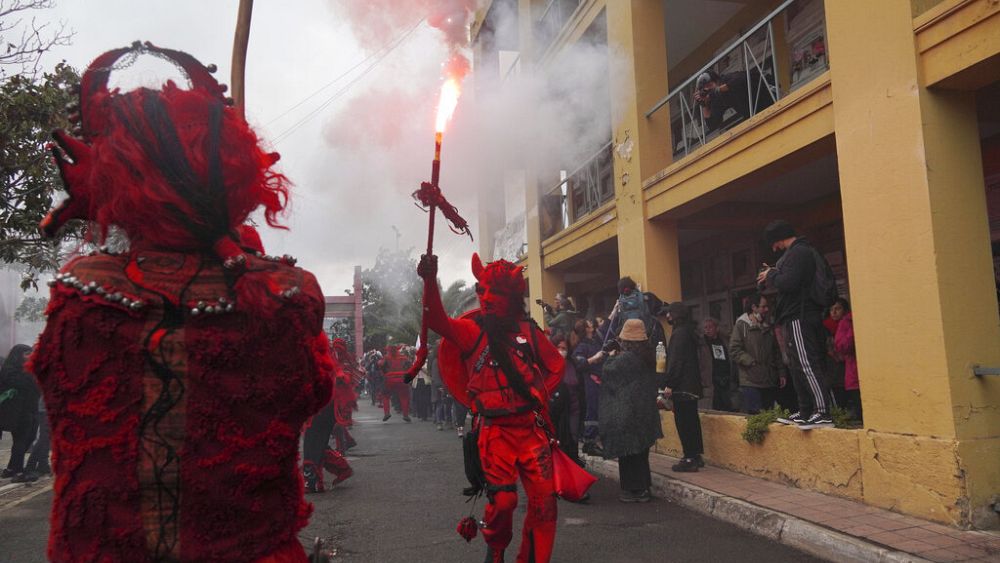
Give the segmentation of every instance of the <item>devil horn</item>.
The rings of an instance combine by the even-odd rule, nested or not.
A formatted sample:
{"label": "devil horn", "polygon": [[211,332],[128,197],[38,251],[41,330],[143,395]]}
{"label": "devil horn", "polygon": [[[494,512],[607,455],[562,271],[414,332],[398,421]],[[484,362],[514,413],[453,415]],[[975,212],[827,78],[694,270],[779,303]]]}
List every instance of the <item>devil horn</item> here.
{"label": "devil horn", "polygon": [[523,272],[524,267],[522,266],[518,266],[516,267],[515,267],[512,273],[513,275],[517,277],[521,277]]}
{"label": "devil horn", "polygon": [[481,280],[481,277],[484,271],[484,267],[478,253],[473,253],[472,258],[472,272],[476,280]]}

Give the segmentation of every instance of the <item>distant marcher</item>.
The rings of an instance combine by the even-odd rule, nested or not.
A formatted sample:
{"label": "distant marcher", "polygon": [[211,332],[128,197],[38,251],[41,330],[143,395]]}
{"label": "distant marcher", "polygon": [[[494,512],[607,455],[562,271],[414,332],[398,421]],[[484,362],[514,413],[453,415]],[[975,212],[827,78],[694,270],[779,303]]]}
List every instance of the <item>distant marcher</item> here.
{"label": "distant marcher", "polygon": [[845,386],[846,402],[845,407],[853,419],[863,421],[863,414],[860,391],[858,364],[855,347],[855,341],[853,325],[853,312],[848,312],[840,321],[835,338],[835,347],[838,353],[843,357],[845,365]]}
{"label": "distant marcher", "polygon": [[44,476],[48,476],[52,473],[49,461],[50,447],[50,430],[44,400],[39,399],[37,421],[38,435],[32,447],[26,464],[24,473],[13,478],[12,482],[33,482]]}
{"label": "distant marcher", "polygon": [[672,466],[672,470],[678,472],[695,472],[705,464],[702,458],[704,451],[702,432],[698,412],[698,401],[702,394],[701,371],[699,367],[698,343],[699,339],[688,307],[678,301],[669,305],[667,311],[667,321],[674,327],[667,350],[667,374],[664,395],[672,399],[675,424],[682,446],[684,457],[676,464]]}
{"label": "distant marcher", "polygon": [[11,433],[13,441],[10,457],[7,466],[0,474],[0,478],[12,478],[24,472],[24,458],[34,441],[38,426],[38,408],[41,392],[33,375],[26,370],[25,363],[32,347],[18,343],[11,349],[0,368],[0,431],[6,431]]}
{"label": "distant marcher", "polygon": [[432,415],[431,410],[431,381],[425,367],[420,370],[412,383],[414,408],[417,418],[422,421],[428,421]]}
{"label": "distant marcher", "polygon": [[830,308],[827,316],[822,322],[827,331],[826,347],[827,351],[825,371],[828,385],[835,400],[835,404],[842,407],[846,404],[847,396],[845,389],[845,362],[843,356],[836,350],[834,340],[839,326],[845,314],[850,313],[850,304],[845,298],[838,298]]}
{"label": "distant marcher", "polygon": [[559,352],[567,361],[562,380],[555,393],[550,396],[550,414],[560,448],[572,459],[582,466],[583,462],[579,459],[578,438],[578,432],[580,409],[577,399],[580,383],[573,362],[569,360],[569,339],[560,333],[550,338]]}
{"label": "distant marcher", "polygon": [[594,321],[582,321],[584,333],[579,342],[572,352],[573,361],[577,367],[578,376],[583,380],[583,387],[585,399],[585,410],[583,426],[583,454],[599,456],[603,454],[597,443],[599,435],[599,403],[602,367],[604,359],[601,354],[602,348],[601,340],[597,337]]}
{"label": "distant marcher", "polygon": [[718,320],[711,318],[707,318],[702,322],[703,335],[699,341],[699,358],[701,373],[701,381],[703,386],[712,390],[712,410],[732,412],[736,410],[732,396],[737,387],[733,377],[733,365],[728,346],[728,336],[721,332]]}
{"label": "distant marcher", "polygon": [[618,347],[612,347],[604,364],[600,400],[600,433],[605,457],[618,459],[619,475],[622,492],[619,498],[622,502],[646,502],[650,500],[651,476],[649,462],[649,449],[663,436],[656,399],[657,393],[654,350],[646,336],[644,323],[639,319],[627,319],[618,337]]}
{"label": "distant marcher", "polygon": [[774,312],[776,323],[781,324],[789,366],[798,400],[798,411],[780,422],[811,426],[833,426],[831,415],[832,399],[824,371],[826,352],[826,331],[822,323],[822,313],[825,307],[832,304],[835,299],[823,304],[830,292],[836,289],[829,266],[821,255],[811,245],[805,237],[798,236],[790,224],[782,220],[775,220],[765,229],[765,238],[774,252],[785,251],[774,267],[766,267],[758,276],[757,282],[760,289],[770,288],[778,291]]}
{"label": "distant marcher", "polygon": [[751,414],[756,414],[762,410],[770,409],[776,401],[777,390],[786,384],[779,346],[769,319],[769,306],[767,298],[756,292],[748,298],[744,307],[744,314],[737,319],[730,343],[730,352],[734,362],[738,368],[742,411]]}
{"label": "distant marcher", "polygon": [[570,299],[564,294],[561,293],[556,295],[556,303],[555,307],[543,303],[544,320],[552,335],[561,334],[568,337],[572,331],[575,324],[579,318],[579,314],[575,309]]}

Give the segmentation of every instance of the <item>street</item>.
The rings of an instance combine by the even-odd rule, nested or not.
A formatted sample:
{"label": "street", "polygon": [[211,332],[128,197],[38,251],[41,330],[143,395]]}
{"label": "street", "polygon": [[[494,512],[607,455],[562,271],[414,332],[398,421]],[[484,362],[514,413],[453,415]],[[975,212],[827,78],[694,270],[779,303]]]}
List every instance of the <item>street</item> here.
{"label": "street", "polygon": [[[335,554],[334,561],[396,563],[481,561],[485,548],[480,536],[468,544],[454,531],[458,520],[470,512],[459,492],[465,484],[459,440],[451,429],[439,433],[430,422],[404,423],[398,414],[383,425],[380,412],[362,398],[361,412],[356,413],[354,434],[359,444],[349,455],[355,476],[327,493],[307,497],[316,507],[309,526],[299,535],[308,546],[318,535]],[[623,504],[617,501],[618,484],[603,478],[592,488],[592,500],[586,506],[560,502],[560,524],[553,560],[610,563],[640,561],[818,561],[811,557],[659,499],[646,504]],[[48,529],[47,514],[52,494],[44,480],[29,491],[20,491],[21,500],[0,507],[0,561],[24,563],[43,562]],[[506,560],[513,561],[520,535],[518,526]],[[524,517],[523,494],[514,525]],[[482,517],[482,500],[475,510]]]}

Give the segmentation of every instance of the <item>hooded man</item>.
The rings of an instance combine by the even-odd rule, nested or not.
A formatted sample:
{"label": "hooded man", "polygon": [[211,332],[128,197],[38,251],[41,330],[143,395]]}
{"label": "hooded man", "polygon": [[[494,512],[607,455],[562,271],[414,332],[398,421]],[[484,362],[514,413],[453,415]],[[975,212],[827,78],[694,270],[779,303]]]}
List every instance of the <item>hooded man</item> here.
{"label": "hooded man", "polygon": [[437,257],[421,256],[418,273],[424,280],[424,305],[428,327],[442,336],[438,357],[443,381],[456,400],[471,407],[479,422],[478,446],[489,502],[485,510],[483,532],[488,548],[486,561],[490,563],[504,562],[504,553],[512,538],[512,521],[518,498],[516,485],[519,475],[528,499],[528,506],[517,563],[546,563],[551,558],[557,523],[557,510],[550,443],[545,428],[551,428],[548,413],[549,398],[562,380],[565,360],[537,326],[527,318],[524,309],[525,282],[521,268],[501,259],[483,266],[477,254],[473,254],[472,266],[480,308],[455,319],[449,318],[443,307],[437,282]]}

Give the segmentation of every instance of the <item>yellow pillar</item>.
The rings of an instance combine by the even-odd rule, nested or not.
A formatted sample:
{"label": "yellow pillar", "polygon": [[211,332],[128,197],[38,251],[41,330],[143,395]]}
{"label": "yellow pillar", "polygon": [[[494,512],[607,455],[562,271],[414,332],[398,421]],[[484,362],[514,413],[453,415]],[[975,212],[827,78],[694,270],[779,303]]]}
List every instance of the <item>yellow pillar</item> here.
{"label": "yellow pillar", "polygon": [[644,290],[655,292],[662,299],[672,301],[680,298],[680,276],[676,225],[671,222],[649,222],[646,217],[642,181],[670,163],[670,141],[669,112],[663,109],[646,119],[645,112],[667,93],[667,59],[665,45],[663,3],[657,0],[623,0],[607,3],[608,42],[611,52],[623,52],[627,61],[622,77],[611,81],[614,152],[614,167],[618,224],[619,269],[623,276],[628,275],[641,284]]}
{"label": "yellow pillar", "polygon": [[931,91],[921,87],[909,0],[826,0],[825,5],[829,43],[839,172],[866,430],[861,444],[864,497],[872,503],[956,524],[999,525],[988,504],[1000,485],[1000,378],[975,378],[972,364],[1000,365],[1000,337],[990,260],[989,233],[974,97],[971,93]]}

